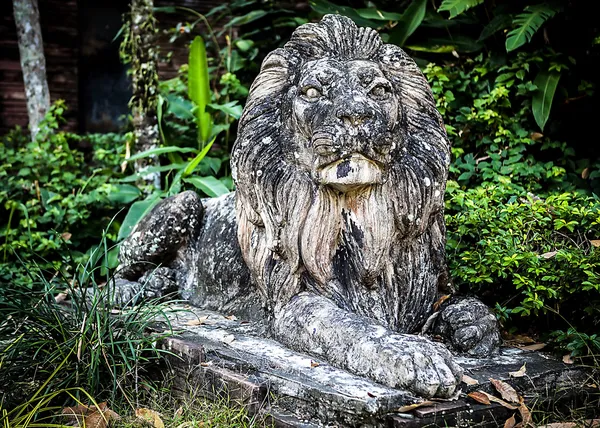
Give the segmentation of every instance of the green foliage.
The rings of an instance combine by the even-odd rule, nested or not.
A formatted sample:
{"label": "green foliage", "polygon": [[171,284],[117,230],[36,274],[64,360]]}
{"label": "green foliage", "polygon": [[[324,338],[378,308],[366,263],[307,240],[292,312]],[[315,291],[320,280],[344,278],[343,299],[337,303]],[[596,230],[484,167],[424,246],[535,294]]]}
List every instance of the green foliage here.
{"label": "green foliage", "polygon": [[549,116],[552,105],[552,101],[560,78],[560,73],[543,71],[539,73],[534,82],[537,88],[533,95],[532,104],[533,115],[542,132]]}
{"label": "green foliage", "polygon": [[[109,271],[104,269],[111,254],[105,237],[91,253],[85,265],[71,260],[73,277],[58,275],[50,277],[42,268],[28,265],[29,286],[12,283],[5,284],[0,290],[0,355],[0,376],[3,380],[0,391],[4,403],[16,403],[30,390],[42,385],[43,393],[79,387],[97,399],[104,398],[114,399],[126,389],[138,387],[144,380],[146,369],[159,360],[163,351],[158,348],[159,335],[148,335],[148,328],[155,322],[168,322],[163,305],[153,301],[143,301],[135,296],[127,307],[117,311],[112,308],[109,297],[114,292],[113,281]],[[102,278],[102,284],[95,278]],[[69,296],[68,304],[63,302]]]}
{"label": "green foliage", "polygon": [[483,0],[443,0],[439,8],[438,7],[438,12],[448,11],[450,13],[449,18],[451,19],[459,15],[469,9],[482,3],[483,3]]}
{"label": "green foliage", "polygon": [[209,75],[208,72],[208,63],[204,41],[201,36],[196,36],[190,46],[188,72],[188,92],[190,100],[194,103],[194,113],[198,130],[198,139],[202,146],[208,143],[211,134],[212,126],[212,120],[210,115],[206,109],[211,100]]}
{"label": "green foliage", "polygon": [[547,20],[553,17],[557,12],[557,8],[544,3],[534,5],[526,6],[523,13],[516,16],[513,20],[513,25],[516,27],[508,33],[506,39],[506,48],[507,52],[515,50],[531,40],[533,36]]}
{"label": "green foliage", "polygon": [[[139,197],[139,189],[127,184],[119,184],[113,179],[120,175],[120,162],[123,158],[124,142],[129,136],[118,136],[114,135],[82,137],[58,130],[65,107],[63,102],[59,101],[53,106],[40,126],[40,131],[35,141],[31,141],[18,129],[4,136],[0,142],[0,156],[3,160],[0,171],[4,186],[0,190],[0,252],[0,283],[8,282],[25,284],[30,282],[26,275],[29,263],[37,262],[54,274],[59,271],[68,275],[69,264],[63,266],[64,261],[71,257],[78,261],[84,261],[89,255],[89,250],[99,242],[98,230],[105,228],[119,209]],[[76,147],[84,143],[90,143],[95,149],[93,154],[87,156]],[[108,237],[116,239],[118,223],[114,222]],[[25,264],[16,263],[20,258]]]}
{"label": "green foliage", "polygon": [[389,42],[402,46],[406,43],[407,39],[412,35],[421,24],[425,16],[426,12],[427,4],[426,0],[413,0],[403,13],[397,19],[398,22],[396,26],[390,33],[389,38]]}
{"label": "green foliage", "polygon": [[[423,70],[432,87],[438,109],[442,113],[448,134],[452,142],[455,160],[450,169],[453,176],[461,185],[471,186],[485,182],[497,182],[498,177],[507,176],[518,188],[534,191],[554,189],[573,189],[577,180],[575,174],[581,173],[580,166],[574,162],[574,151],[563,142],[555,141],[538,133],[532,119],[532,94],[536,94],[539,89],[532,81],[538,69],[545,69],[553,59],[542,54],[534,55],[519,53],[516,59],[509,64],[500,66],[493,64],[491,58],[480,55],[463,63],[445,67],[430,64]],[[568,175],[572,180],[566,181]]]}
{"label": "green foliage", "polygon": [[576,357],[589,355],[594,356],[600,355],[600,336],[597,334],[593,334],[589,335],[585,333],[578,332],[575,328],[571,327],[566,330],[567,331],[560,330],[553,332],[551,336],[556,344],[565,350],[570,351],[571,355]]}
{"label": "green foliage", "polygon": [[545,200],[514,188],[506,178],[497,184],[488,184],[464,191],[454,182],[449,182],[447,204],[448,253],[450,270],[457,286],[464,290],[474,291],[500,303],[502,307],[508,307],[512,315],[518,314],[535,319],[539,314],[551,315],[554,310],[569,319],[581,320],[581,326],[593,327],[600,323],[600,251],[593,245],[600,236],[600,204],[597,199],[574,192],[551,194]]}

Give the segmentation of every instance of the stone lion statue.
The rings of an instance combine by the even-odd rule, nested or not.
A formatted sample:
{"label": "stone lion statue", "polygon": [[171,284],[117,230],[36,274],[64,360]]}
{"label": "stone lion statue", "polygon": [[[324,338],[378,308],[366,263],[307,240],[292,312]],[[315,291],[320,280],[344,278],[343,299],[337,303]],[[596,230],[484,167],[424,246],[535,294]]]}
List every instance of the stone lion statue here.
{"label": "stone lion statue", "polygon": [[[399,47],[383,43],[375,30],[357,27],[350,19],[328,14],[321,22],[301,25],[286,45],[268,55],[251,89],[240,123],[230,163],[237,191],[221,198],[202,200],[192,191],[162,201],[136,227],[121,247],[120,293],[124,300],[141,289],[149,297],[175,290],[196,305],[265,320],[271,334],[291,348],[321,356],[332,364],[390,386],[409,389],[423,396],[453,396],[463,374],[447,348],[481,357],[494,351],[500,342],[496,319],[483,304],[474,298],[450,299],[436,312],[433,307],[448,282],[445,258],[444,190],[450,158],[449,142],[428,85],[416,64]],[[416,334],[424,330],[445,338],[446,346]]]}

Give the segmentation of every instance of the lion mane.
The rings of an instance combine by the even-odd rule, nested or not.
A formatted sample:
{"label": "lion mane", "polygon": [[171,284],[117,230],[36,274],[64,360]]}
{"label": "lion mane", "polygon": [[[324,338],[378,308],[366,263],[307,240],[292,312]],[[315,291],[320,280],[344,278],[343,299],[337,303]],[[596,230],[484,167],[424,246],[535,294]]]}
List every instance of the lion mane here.
{"label": "lion mane", "polygon": [[[238,137],[232,151],[232,172],[236,185],[236,210],[239,241],[245,261],[262,296],[268,313],[273,315],[297,293],[307,291],[325,295],[341,307],[372,318],[396,331],[412,332],[424,322],[436,297],[439,283],[446,282],[443,200],[451,149],[427,81],[417,66],[400,47],[384,43],[374,29],[357,27],[349,18],[329,14],[318,23],[305,24],[296,29],[290,41],[267,56],[251,89],[238,129]],[[291,102],[296,90],[301,66],[306,62],[330,57],[339,61],[364,60],[376,63],[391,84],[399,102],[398,121],[392,133],[397,142],[391,152],[386,181],[357,192],[343,193],[319,184],[296,160],[299,146],[296,142]]]}

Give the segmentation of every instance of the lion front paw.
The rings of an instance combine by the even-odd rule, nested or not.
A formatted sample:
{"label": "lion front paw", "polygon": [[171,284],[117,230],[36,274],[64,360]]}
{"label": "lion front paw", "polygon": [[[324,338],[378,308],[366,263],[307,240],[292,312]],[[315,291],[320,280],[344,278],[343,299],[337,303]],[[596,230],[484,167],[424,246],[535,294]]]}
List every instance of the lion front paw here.
{"label": "lion front paw", "polygon": [[407,335],[391,335],[383,340],[378,356],[381,360],[379,366],[379,370],[375,373],[380,375],[380,381],[394,387],[406,388],[423,397],[450,397],[454,395],[461,381],[463,372],[462,368],[454,362],[451,353],[442,345],[431,341],[423,337]]}
{"label": "lion front paw", "polygon": [[440,335],[449,341],[453,348],[460,352],[476,357],[483,357],[488,356],[497,350],[501,342],[498,322],[487,306],[475,298],[465,298],[448,304],[439,315],[432,332]]}

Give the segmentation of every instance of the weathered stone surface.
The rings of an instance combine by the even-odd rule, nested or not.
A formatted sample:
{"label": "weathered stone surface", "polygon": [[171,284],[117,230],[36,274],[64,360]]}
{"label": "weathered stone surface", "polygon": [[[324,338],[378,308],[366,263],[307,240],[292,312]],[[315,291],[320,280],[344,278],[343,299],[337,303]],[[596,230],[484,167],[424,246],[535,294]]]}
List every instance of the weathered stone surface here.
{"label": "weathered stone surface", "polygon": [[455,395],[463,371],[446,347],[416,333],[426,326],[446,339],[453,349],[474,355],[489,355],[499,345],[497,324],[485,306],[473,299],[448,303],[437,316],[432,314],[439,290],[448,284],[445,257],[444,192],[450,157],[449,141],[428,85],[416,64],[400,48],[384,43],[373,29],[359,28],[347,18],[328,14],[321,22],[303,25],[296,30],[288,44],[268,55],[251,89],[239,126],[231,164],[237,192],[217,199],[201,200],[190,191],[161,202],[135,229],[121,247],[121,274],[128,294],[137,287],[143,295],[153,296],[176,288],[196,306],[265,321],[266,330],[280,342],[297,351],[306,352],[334,366],[390,387],[406,389],[424,397]]}
{"label": "weathered stone surface", "polygon": [[[482,426],[503,426],[505,420],[516,412],[498,404],[482,405],[466,397],[467,393],[477,389],[495,394],[490,378],[505,381],[514,387],[530,408],[545,409],[544,400],[552,401],[552,406],[571,405],[585,383],[588,375],[584,370],[539,353],[523,351],[515,348],[503,348],[499,354],[485,359],[468,357],[457,358],[466,373],[480,384],[470,386],[462,383],[459,391],[452,400],[435,401],[427,405],[399,413],[398,408],[424,401],[412,394],[377,383],[332,366],[325,360],[289,349],[276,341],[261,338],[265,324],[235,318],[211,311],[189,308],[189,311],[177,311],[170,315],[173,327],[182,332],[179,337],[166,339],[162,345],[183,359],[172,358],[172,364],[176,367],[179,390],[214,398],[225,396],[249,410],[251,414],[269,415],[275,426],[312,428],[325,426],[346,427],[361,426],[365,427]],[[511,378],[509,372],[517,371],[524,363],[527,368],[525,377]]]}

